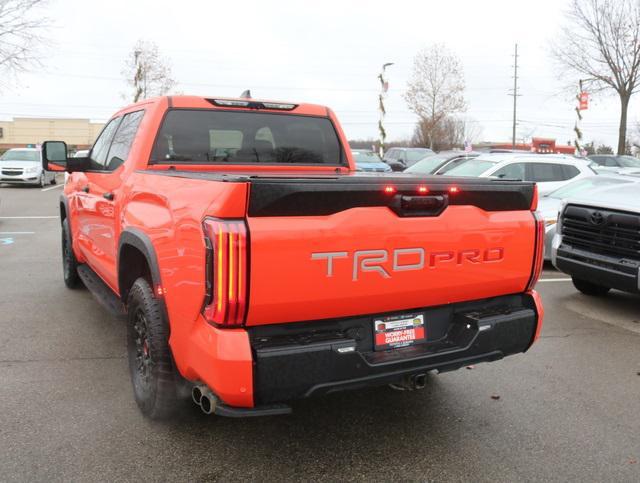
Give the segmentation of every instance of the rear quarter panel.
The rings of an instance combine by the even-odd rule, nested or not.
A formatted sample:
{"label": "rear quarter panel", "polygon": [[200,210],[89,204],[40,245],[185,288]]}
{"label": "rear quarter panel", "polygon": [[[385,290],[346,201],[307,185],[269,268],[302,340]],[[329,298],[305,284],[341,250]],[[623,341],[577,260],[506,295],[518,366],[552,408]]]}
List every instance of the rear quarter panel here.
{"label": "rear quarter panel", "polygon": [[[243,183],[226,183],[167,176],[145,172],[132,173],[130,181],[131,187],[121,213],[121,229],[138,228],[150,238],[156,254],[160,271],[161,287],[154,287],[155,294],[164,298],[170,323],[170,344],[176,363],[182,375],[193,380],[207,378],[206,383],[215,389],[220,386],[212,377],[228,378],[243,373],[237,380],[250,380],[250,358],[245,354],[236,354],[242,361],[234,371],[216,375],[202,370],[206,362],[204,354],[207,350],[229,355],[229,347],[219,347],[216,341],[216,331],[200,316],[205,293],[205,246],[201,221],[210,213],[227,218],[243,218],[245,212],[247,185]],[[251,390],[246,390],[242,394],[238,388],[232,392],[250,399],[226,399],[230,403],[246,406],[250,404]],[[242,331],[235,338],[246,338],[246,333]],[[226,381],[226,387],[233,387],[233,381]]]}

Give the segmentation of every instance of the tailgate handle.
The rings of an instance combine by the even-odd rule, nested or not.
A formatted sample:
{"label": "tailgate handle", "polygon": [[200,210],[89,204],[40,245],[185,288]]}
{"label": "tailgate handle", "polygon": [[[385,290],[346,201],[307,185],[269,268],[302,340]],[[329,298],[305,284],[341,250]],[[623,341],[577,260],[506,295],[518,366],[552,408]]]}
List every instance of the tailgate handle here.
{"label": "tailgate handle", "polygon": [[398,200],[393,204],[392,209],[401,216],[437,216],[442,213],[448,204],[448,196],[445,194],[441,195],[416,196],[404,195],[399,195]]}

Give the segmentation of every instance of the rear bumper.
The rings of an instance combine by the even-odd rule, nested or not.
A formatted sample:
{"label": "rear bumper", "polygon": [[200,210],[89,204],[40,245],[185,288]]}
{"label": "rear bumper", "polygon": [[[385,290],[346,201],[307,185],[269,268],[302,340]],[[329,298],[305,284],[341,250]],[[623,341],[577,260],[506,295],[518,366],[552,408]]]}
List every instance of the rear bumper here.
{"label": "rear bumper", "polygon": [[537,337],[542,321],[542,310],[537,293],[533,292],[445,306],[411,310],[424,313],[428,342],[400,349],[375,352],[373,340],[373,316],[365,316],[346,319],[255,327],[248,329],[254,363],[253,380],[254,402],[257,406],[340,391],[396,382],[406,375],[417,374],[432,370],[449,371],[474,363],[498,360],[506,356],[526,351]]}
{"label": "rear bumper", "polygon": [[554,265],[561,271],[577,278],[583,279],[600,285],[633,293],[640,293],[640,261],[597,254],[574,248],[558,241],[559,246],[554,249],[553,255]]}

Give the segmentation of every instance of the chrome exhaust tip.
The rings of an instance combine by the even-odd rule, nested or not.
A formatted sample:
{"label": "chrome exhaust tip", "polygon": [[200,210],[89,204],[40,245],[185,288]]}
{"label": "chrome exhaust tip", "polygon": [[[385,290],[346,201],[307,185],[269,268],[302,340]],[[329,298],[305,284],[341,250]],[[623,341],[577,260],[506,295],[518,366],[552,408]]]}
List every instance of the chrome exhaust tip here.
{"label": "chrome exhaust tip", "polygon": [[203,394],[201,398],[201,402],[200,406],[202,411],[206,414],[209,415],[214,413],[216,408],[217,399],[211,392],[206,392],[208,393]]}
{"label": "chrome exhaust tip", "polygon": [[205,388],[202,386],[194,386],[192,389],[192,400],[193,400],[195,404],[200,406]]}

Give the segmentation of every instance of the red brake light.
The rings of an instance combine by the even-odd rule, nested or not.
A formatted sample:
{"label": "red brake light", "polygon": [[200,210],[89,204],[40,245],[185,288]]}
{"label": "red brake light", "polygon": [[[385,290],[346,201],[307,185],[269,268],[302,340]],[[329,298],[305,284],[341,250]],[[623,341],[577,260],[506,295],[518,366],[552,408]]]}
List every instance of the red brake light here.
{"label": "red brake light", "polygon": [[247,297],[247,234],[246,226],[243,220],[225,220],[208,218],[203,221],[203,226],[207,248],[207,265],[206,290],[203,314],[209,322],[224,326],[238,326],[244,323],[246,313]]}
{"label": "red brake light", "polygon": [[393,194],[396,192],[396,188],[393,186],[392,186],[389,185],[384,187],[384,193],[389,194]]}
{"label": "red brake light", "polygon": [[535,230],[534,257],[531,275],[527,286],[526,291],[532,290],[540,277],[544,262],[545,225],[544,220],[538,212],[534,211],[533,213],[535,225]]}

